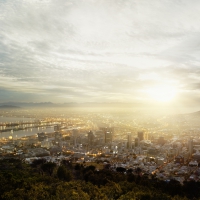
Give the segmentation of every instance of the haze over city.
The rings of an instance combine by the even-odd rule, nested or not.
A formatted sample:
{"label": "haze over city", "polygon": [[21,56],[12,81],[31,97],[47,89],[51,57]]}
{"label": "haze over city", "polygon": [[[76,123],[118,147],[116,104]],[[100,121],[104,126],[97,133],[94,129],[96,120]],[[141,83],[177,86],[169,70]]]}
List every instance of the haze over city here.
{"label": "haze over city", "polygon": [[194,111],[199,109],[200,61],[199,55],[200,7],[200,1],[163,1],[105,0],[95,1],[91,0],[83,1],[72,0],[64,1],[39,0],[27,1],[8,1],[0,0],[0,9],[0,99],[1,103],[10,101],[19,102],[45,102],[50,101],[55,103],[74,102],[80,103],[89,102],[130,103],[134,106],[144,107],[159,106],[175,108],[180,112],[186,111]]}
{"label": "haze over city", "polygon": [[195,0],[44,0],[0,0],[0,186],[0,199],[10,200],[14,199],[67,200],[77,199],[86,200],[131,200],[135,199],[164,200],[195,200],[200,199],[200,62],[200,1]]}

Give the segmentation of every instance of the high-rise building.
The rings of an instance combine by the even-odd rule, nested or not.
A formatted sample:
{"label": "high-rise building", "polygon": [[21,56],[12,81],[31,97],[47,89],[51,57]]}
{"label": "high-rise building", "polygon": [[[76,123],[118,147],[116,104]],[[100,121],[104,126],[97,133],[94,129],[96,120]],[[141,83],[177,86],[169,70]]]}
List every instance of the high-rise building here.
{"label": "high-rise building", "polygon": [[190,139],[188,143],[188,146],[189,156],[191,156],[193,152],[193,139]]}
{"label": "high-rise building", "polygon": [[148,132],[145,132],[144,137],[145,140],[148,140],[149,138]]}
{"label": "high-rise building", "polygon": [[72,132],[72,138],[71,136],[73,145],[75,145],[76,147],[77,143],[77,139],[79,135],[79,130],[77,129],[73,129]]}
{"label": "high-rise building", "polygon": [[143,131],[139,131],[138,133],[138,137],[140,141],[144,140],[144,132]]}
{"label": "high-rise building", "polygon": [[111,143],[112,141],[112,132],[107,132],[109,131],[105,132],[105,143]]}
{"label": "high-rise building", "polygon": [[158,139],[158,144],[163,145],[164,145],[166,141],[165,140],[163,136],[160,136]]}
{"label": "high-rise building", "polygon": [[139,145],[139,138],[135,138],[135,147],[138,147]]}
{"label": "high-rise building", "polygon": [[129,131],[127,134],[127,148],[130,149],[132,148],[132,135]]}
{"label": "high-rise building", "polygon": [[56,132],[61,130],[61,125],[58,125],[54,126],[54,131]]}
{"label": "high-rise building", "polygon": [[88,145],[93,145],[95,136],[94,135],[92,131],[90,130],[88,133]]}
{"label": "high-rise building", "polygon": [[101,127],[100,130],[102,130],[105,136],[105,143],[109,143],[112,142],[114,131],[114,127]]}

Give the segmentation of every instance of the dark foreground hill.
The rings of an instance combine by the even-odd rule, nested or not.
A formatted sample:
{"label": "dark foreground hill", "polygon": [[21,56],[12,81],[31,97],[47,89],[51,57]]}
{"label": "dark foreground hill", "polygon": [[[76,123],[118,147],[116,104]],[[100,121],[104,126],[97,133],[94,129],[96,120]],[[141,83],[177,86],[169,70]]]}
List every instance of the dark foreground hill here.
{"label": "dark foreground hill", "polygon": [[139,175],[134,175],[133,172],[129,171],[125,174],[119,171],[118,172],[114,172],[108,169],[96,170],[94,166],[82,167],[84,166],[79,164],[73,165],[67,161],[62,162],[61,166],[57,166],[53,163],[47,163],[43,160],[37,160],[31,165],[24,164],[20,160],[10,159],[5,160],[0,160],[0,199],[12,200],[13,199],[20,200],[25,199],[34,200],[38,199],[43,200],[49,199],[54,200],[137,200],[176,200],[199,199],[200,195],[200,184],[197,182],[185,182],[184,185],[180,185],[177,181],[173,180],[168,182],[158,180],[153,177],[150,179],[144,176]]}

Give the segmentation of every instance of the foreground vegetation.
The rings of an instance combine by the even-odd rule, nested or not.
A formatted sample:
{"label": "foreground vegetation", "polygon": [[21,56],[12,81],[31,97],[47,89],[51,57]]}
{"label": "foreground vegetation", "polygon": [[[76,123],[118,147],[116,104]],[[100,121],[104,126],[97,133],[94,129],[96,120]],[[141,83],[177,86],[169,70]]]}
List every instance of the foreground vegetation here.
{"label": "foreground vegetation", "polygon": [[23,199],[32,200],[91,200],[156,200],[177,200],[200,199],[200,184],[197,182],[185,182],[184,185],[180,185],[177,181],[173,180],[169,182],[159,181],[153,178],[150,181],[147,177],[133,174],[131,170],[127,171],[126,176],[122,171],[124,170],[119,168],[117,172],[113,172],[107,169],[97,171],[94,166],[88,166],[84,168],[82,165],[78,165],[73,166],[70,162],[66,161],[62,162],[62,165],[58,167],[53,163],[47,163],[43,160],[37,160],[31,165],[24,164],[20,160],[10,159],[5,160],[0,160],[0,199],[12,200],[13,199],[19,200]]}

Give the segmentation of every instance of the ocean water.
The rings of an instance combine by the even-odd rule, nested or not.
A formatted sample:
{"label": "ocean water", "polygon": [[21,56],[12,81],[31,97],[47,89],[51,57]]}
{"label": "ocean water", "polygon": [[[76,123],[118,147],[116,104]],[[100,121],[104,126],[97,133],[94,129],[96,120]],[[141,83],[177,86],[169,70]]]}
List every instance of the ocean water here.
{"label": "ocean water", "polygon": [[[51,133],[54,132],[54,127],[47,127],[43,126],[45,127],[31,128],[29,128],[24,130],[20,130],[11,132],[12,131],[5,132],[1,132],[0,134],[0,138],[9,138],[7,137],[11,136],[15,139],[20,138],[25,136],[29,136],[34,135],[41,132]],[[0,116],[0,125],[1,123],[16,122],[31,122],[35,120],[36,119],[28,118],[22,118],[10,117],[6,117]],[[2,128],[2,131],[5,127],[0,126],[0,131]],[[10,127],[8,128],[13,128],[11,127]]]}
{"label": "ocean water", "polygon": [[0,133],[0,138],[8,138],[9,136],[13,136],[13,139],[21,138],[21,137],[34,135],[38,133],[44,132],[49,133],[53,133],[54,131],[54,127],[46,127],[42,128],[41,127],[37,128],[30,128],[25,130],[13,131],[13,133],[9,132],[11,131],[5,132]]}

